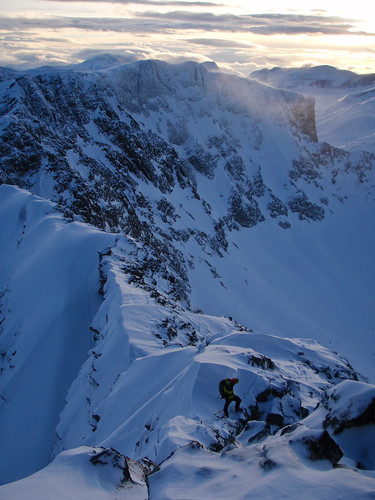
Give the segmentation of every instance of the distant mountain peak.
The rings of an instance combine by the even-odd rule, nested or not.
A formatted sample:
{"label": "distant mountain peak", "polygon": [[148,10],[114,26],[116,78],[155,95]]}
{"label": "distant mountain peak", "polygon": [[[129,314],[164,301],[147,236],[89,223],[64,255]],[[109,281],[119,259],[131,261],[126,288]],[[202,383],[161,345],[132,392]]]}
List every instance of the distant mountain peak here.
{"label": "distant mountain peak", "polygon": [[121,54],[106,53],[102,53],[94,56],[72,67],[80,71],[97,71],[109,69],[114,67],[133,62],[138,59],[134,57],[134,55],[125,53]]}
{"label": "distant mountain peak", "polygon": [[207,62],[203,62],[202,65],[203,67],[210,71],[221,71],[219,66],[213,61],[205,61]]}

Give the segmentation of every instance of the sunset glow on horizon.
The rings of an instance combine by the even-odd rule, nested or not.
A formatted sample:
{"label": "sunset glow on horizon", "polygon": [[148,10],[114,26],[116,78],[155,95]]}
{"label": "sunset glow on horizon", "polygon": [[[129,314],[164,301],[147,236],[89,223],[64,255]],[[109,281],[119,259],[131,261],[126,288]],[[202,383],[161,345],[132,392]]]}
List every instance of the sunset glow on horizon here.
{"label": "sunset glow on horizon", "polygon": [[221,67],[245,76],[254,70],[276,66],[289,67],[328,65],[361,73],[375,73],[375,17],[368,2],[359,0],[351,5],[337,1],[315,2],[312,8],[301,8],[300,2],[288,0],[282,4],[277,1],[265,1],[259,6],[249,6],[246,0],[212,1],[157,0],[111,1],[86,0],[78,2],[70,0],[15,0],[10,4],[0,6],[0,65],[23,69],[46,65],[77,63],[101,53],[126,54],[129,60],[152,58],[175,62],[189,59],[201,62],[212,59]]}

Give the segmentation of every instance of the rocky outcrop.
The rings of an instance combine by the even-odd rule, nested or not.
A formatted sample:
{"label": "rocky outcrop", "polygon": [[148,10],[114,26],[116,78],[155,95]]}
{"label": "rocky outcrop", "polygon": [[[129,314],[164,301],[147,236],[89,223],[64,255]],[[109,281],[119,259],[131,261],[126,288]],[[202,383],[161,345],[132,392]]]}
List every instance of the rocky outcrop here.
{"label": "rocky outcrop", "polygon": [[145,489],[147,496],[147,486],[146,482],[147,476],[156,471],[159,468],[151,460],[145,459],[139,461],[131,459],[112,448],[95,448],[90,459],[89,460],[91,464],[98,467],[98,468],[118,470],[118,482],[116,486],[119,489],[136,487]]}

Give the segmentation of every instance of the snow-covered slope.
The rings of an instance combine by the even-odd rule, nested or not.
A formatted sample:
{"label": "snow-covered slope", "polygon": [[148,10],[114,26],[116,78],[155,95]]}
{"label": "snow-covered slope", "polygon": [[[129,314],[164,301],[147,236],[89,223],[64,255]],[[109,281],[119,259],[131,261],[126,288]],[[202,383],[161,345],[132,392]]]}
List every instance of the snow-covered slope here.
{"label": "snow-covered slope", "polygon": [[148,461],[137,462],[122,455],[115,450],[111,449],[81,447],[63,453],[49,466],[25,479],[0,487],[1,498],[19,500],[49,500],[57,498],[64,500],[130,500],[145,500],[148,496],[148,490],[146,482],[147,475],[154,470],[155,466]]}
{"label": "snow-covered slope", "polygon": [[65,404],[65,394],[76,377],[91,345],[89,325],[99,306],[98,294],[97,253],[113,237],[80,223],[67,224],[52,204],[9,186],[1,186],[0,212],[1,238],[1,300],[1,407],[0,417],[1,437],[1,481],[18,478],[21,470],[23,475],[28,474],[43,466],[48,460],[56,437],[55,430],[59,415]]}
{"label": "snow-covered slope", "polygon": [[[372,348],[368,351],[365,339],[372,338],[373,319],[370,304],[373,293],[373,219],[371,215],[374,179],[374,156],[367,153],[350,153],[316,142],[313,101],[294,92],[277,90],[256,82],[206,70],[206,66],[193,63],[171,65],[158,61],[145,61],[119,66],[116,58],[111,69],[106,56],[103,71],[44,70],[22,73],[3,72],[1,122],[2,158],[2,181],[26,187],[36,194],[57,201],[66,215],[112,231],[122,231],[145,244],[148,250],[143,264],[150,278],[157,280],[160,288],[194,308],[199,308],[210,314],[232,316],[252,328],[283,335],[313,337],[349,356],[358,369],[373,367]],[[352,352],[351,339],[354,329],[359,337],[358,350]],[[102,68],[103,60],[90,61],[90,68]]]}
{"label": "snow-covered slope", "polygon": [[[375,380],[373,364],[375,349],[373,308],[374,286],[374,156],[367,152],[346,152],[316,140],[313,100],[295,92],[275,89],[260,83],[223,74],[192,62],[174,66],[152,60],[122,65],[120,60],[106,57],[76,68],[36,70],[24,73],[1,71],[0,138],[1,142],[0,237],[2,242],[0,268],[1,303],[0,338],[1,368],[1,482],[26,478],[0,488],[0,498],[52,498],[137,498],[186,498],[187,484],[192,498],[205,498],[209,489],[222,492],[214,497],[227,498],[228,476],[240,473],[238,498],[265,496],[268,482],[279,481],[288,496],[307,496],[313,478],[321,484],[321,496],[361,497],[374,490],[372,451],[366,445],[366,432],[373,433],[372,386],[364,382]],[[220,378],[238,376],[237,390],[243,401],[243,413],[222,420],[217,388]],[[353,433],[361,445],[350,445]],[[276,489],[270,489],[267,497],[275,499]],[[361,487],[356,486],[353,477],[361,478]],[[95,477],[89,491],[84,485]],[[64,491],[62,477],[70,484]]]}
{"label": "snow-covered slope", "polygon": [[375,74],[358,75],[349,71],[339,70],[330,66],[318,66],[320,67],[293,69],[275,68],[271,70],[262,70],[252,73],[250,77],[278,88],[291,89],[316,98],[317,133],[320,141],[325,141],[335,146],[351,150],[375,152]]}
{"label": "snow-covered slope", "polygon": [[[327,393],[327,401],[298,425],[286,427],[274,436],[258,442],[251,427],[238,436],[237,441],[220,455],[211,452],[195,443],[178,450],[171,459],[162,464],[160,471],[148,479],[153,499],[185,499],[187,490],[189,499],[216,498],[250,499],[303,498],[314,500],[318,498],[331,498],[347,500],[371,498],[374,494],[374,472],[368,470],[364,473],[363,468],[373,468],[374,454],[371,442],[374,437],[374,424],[361,424],[368,421],[362,410],[366,408],[373,412],[374,386],[363,387],[357,383],[351,385],[344,382]],[[332,422],[337,416],[344,417],[345,425],[335,434]],[[346,458],[341,458],[344,449]],[[366,460],[367,466],[363,465],[362,460]]]}
{"label": "snow-covered slope", "polygon": [[[19,499],[52,498],[144,498],[146,488],[151,499],[183,498],[188,487],[192,498],[204,498],[209,488],[218,482],[216,498],[227,498],[227,474],[236,473],[241,479],[233,498],[257,498],[274,476],[288,494],[308,495],[312,480],[318,480],[322,493],[327,488],[345,498],[358,493],[358,499],[375,486],[372,472],[374,460],[371,450],[365,444],[373,431],[372,386],[357,381],[358,376],[344,358],[312,341],[300,339],[285,339],[251,331],[228,318],[208,316],[188,309],[157,288],[156,282],[140,272],[140,264],[147,253],[143,245],[124,236],[102,233],[83,224],[64,220],[53,205],[16,188],[1,186],[1,216],[7,244],[2,250],[2,278],[8,283],[2,294],[2,476],[7,481],[28,475],[47,463],[50,452],[55,461],[45,469],[26,479],[0,487],[0,497]],[[242,399],[243,412],[237,416],[230,408],[230,419],[221,419],[223,402],[218,397],[217,383],[222,377],[240,378],[237,392]],[[362,487],[355,486],[353,475],[361,476]],[[339,473],[331,469],[338,464],[346,467]],[[352,433],[362,445],[350,444]],[[272,499],[280,485],[266,494]],[[171,477],[182,470],[171,487]],[[329,469],[333,475],[328,481],[326,474]],[[337,383],[337,395],[332,392]]]}

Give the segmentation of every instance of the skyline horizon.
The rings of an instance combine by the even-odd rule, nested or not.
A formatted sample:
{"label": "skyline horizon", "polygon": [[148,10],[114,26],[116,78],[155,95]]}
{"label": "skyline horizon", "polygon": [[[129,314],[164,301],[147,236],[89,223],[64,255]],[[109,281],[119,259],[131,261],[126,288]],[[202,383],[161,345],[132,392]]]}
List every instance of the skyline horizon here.
{"label": "skyline horizon", "polygon": [[281,6],[274,0],[268,0],[259,7],[248,8],[243,0],[212,1],[160,0],[80,0],[14,0],[11,5],[0,5],[0,66],[18,69],[31,69],[47,65],[77,64],[102,53],[127,55],[129,61],[143,59],[158,59],[173,63],[189,60],[198,62],[215,61],[223,70],[246,76],[256,70],[275,67],[309,67],[327,65],[361,74],[373,73],[375,69],[375,21],[366,2],[359,0],[355,6],[342,6],[337,0],[319,1],[313,7],[301,7],[293,0],[289,0]]}

